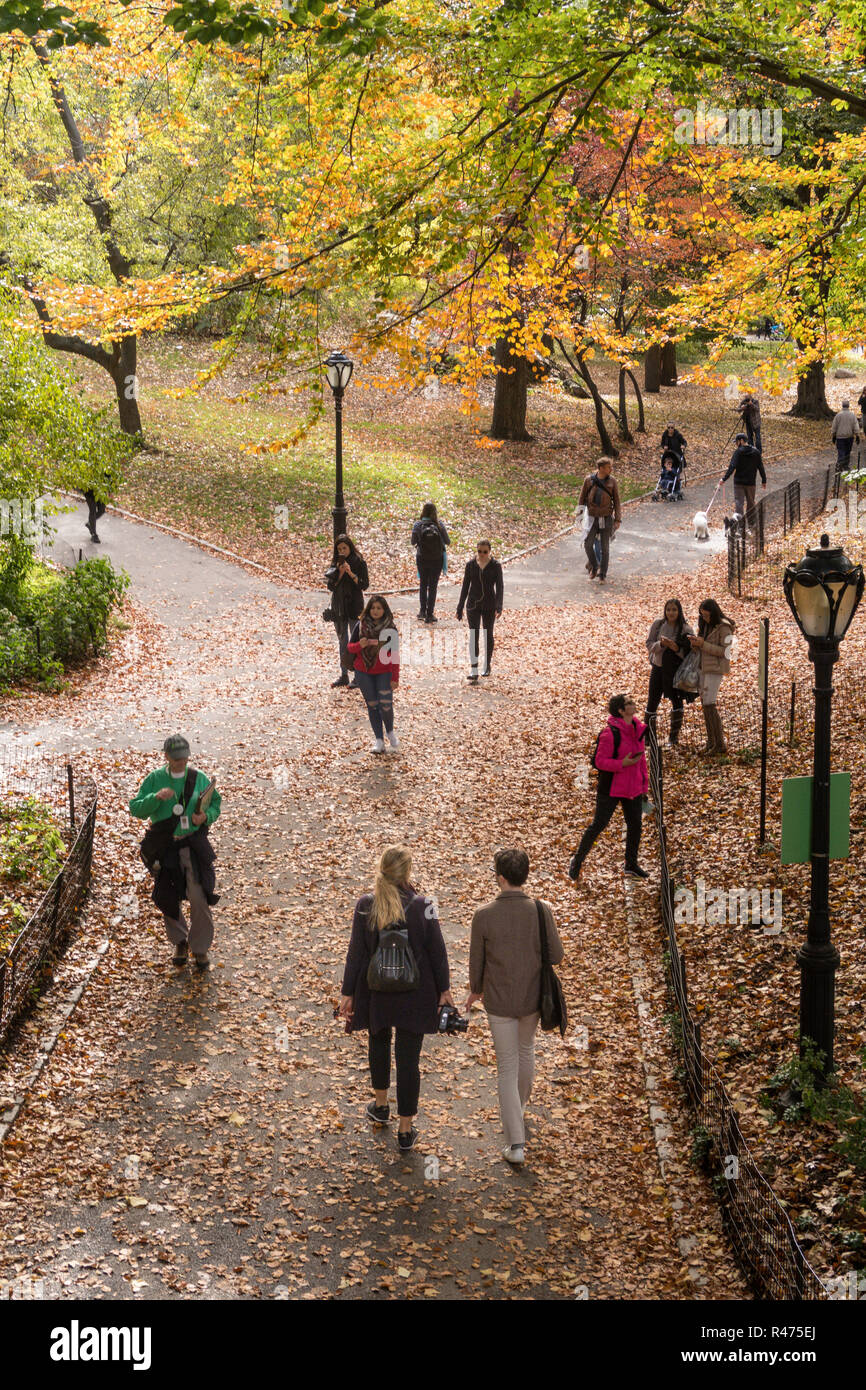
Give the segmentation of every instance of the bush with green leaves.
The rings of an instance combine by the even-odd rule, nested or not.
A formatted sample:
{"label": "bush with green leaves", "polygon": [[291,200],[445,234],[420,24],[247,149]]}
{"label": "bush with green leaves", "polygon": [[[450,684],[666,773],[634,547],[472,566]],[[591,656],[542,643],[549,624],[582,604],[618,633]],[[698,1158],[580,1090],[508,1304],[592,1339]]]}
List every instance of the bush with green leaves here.
{"label": "bush with green leaves", "polygon": [[11,894],[26,886],[29,896],[49,887],[62,867],[67,851],[54,813],[50,807],[33,796],[19,801],[0,801],[0,956],[9,950],[29,915],[24,906]]}
{"label": "bush with green leaves", "polygon": [[108,560],[100,558],[83,561],[70,571],[62,572],[43,564],[34,564],[17,588],[0,594],[0,689],[7,688],[17,681],[34,680],[49,688],[62,676],[64,666],[102,648],[106,642],[108,625],[112,610],[118,605],[129,582],[125,573],[115,571]]}

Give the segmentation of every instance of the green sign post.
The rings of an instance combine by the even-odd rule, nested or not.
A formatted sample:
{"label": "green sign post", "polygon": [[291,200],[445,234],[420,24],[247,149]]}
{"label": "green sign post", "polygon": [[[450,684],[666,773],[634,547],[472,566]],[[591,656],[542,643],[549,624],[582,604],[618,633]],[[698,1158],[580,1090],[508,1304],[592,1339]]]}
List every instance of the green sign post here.
{"label": "green sign post", "polygon": [[[782,787],[782,819],[781,864],[808,863],[811,857],[812,815],[812,776],[783,779]],[[851,773],[839,772],[830,775],[830,826],[829,859],[848,858],[850,851],[850,805]]]}

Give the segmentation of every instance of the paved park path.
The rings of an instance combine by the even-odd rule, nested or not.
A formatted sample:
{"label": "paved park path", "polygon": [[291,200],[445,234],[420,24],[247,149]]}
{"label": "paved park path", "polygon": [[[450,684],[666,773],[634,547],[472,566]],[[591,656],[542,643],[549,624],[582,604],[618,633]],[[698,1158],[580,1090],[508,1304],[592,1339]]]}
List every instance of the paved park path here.
{"label": "paved park path", "polygon": [[[702,490],[693,489],[685,505],[631,507],[615,546],[608,591],[587,584],[578,538],[570,537],[507,568],[508,605],[547,625],[552,637],[543,671],[518,660],[523,617],[506,615],[495,680],[467,692],[461,668],[465,629],[443,620],[441,662],[406,666],[398,700],[401,755],[372,760],[364,711],[356,694],[327,688],[334,669],[333,639],[318,615],[322,600],[284,588],[163,532],[109,515],[100,523],[101,553],[127,568],[138,618],[93,676],[66,697],[20,704],[0,727],[6,745],[70,752],[100,780],[100,815],[93,886],[80,932],[0,1075],[0,1110],[26,1094],[26,1104],[0,1151],[0,1284],[42,1280],[50,1296],[107,1298],[386,1297],[722,1298],[743,1296],[708,1188],[689,1165],[689,1121],[673,1071],[652,888],[630,888],[600,859],[590,899],[575,899],[561,871],[575,831],[558,811],[575,753],[549,702],[573,678],[575,617],[604,635],[604,617],[585,608],[621,599],[642,575],[693,569],[705,555],[687,526]],[[426,1042],[418,1151],[400,1157],[391,1134],[371,1133],[361,1117],[368,1094],[363,1040],[346,1037],[331,1016],[353,904],[385,843],[404,840],[416,850],[420,886],[437,894],[458,1000],[465,998],[468,927],[473,908],[492,895],[491,850],[515,837],[527,845],[536,867],[530,886],[553,903],[564,934],[575,1037],[541,1039],[527,1168],[514,1173],[501,1161],[492,1048],[483,1014],[475,1014],[468,1037]],[[124,808],[169,731],[183,730],[223,788],[224,812],[216,833],[221,890],[213,968],[205,977],[174,970],[136,853],[140,833]],[[103,941],[110,942],[39,1080],[28,1088],[29,1069],[72,987],[86,976]],[[81,512],[62,519],[60,543],[78,544]],[[447,660],[449,631],[460,662]]]}

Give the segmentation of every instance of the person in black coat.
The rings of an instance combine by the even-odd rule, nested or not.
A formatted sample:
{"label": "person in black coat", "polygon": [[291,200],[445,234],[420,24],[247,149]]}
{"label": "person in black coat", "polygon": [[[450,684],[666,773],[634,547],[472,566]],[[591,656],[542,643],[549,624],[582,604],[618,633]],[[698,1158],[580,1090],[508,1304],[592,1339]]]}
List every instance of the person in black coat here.
{"label": "person in black coat", "polygon": [[672,422],[669,422],[661,438],[661,452],[670,451],[679,457],[683,457],[687,442],[685,438]]}
{"label": "person in black coat", "polygon": [[[447,952],[433,901],[417,893],[410,881],[412,862],[410,851],[398,846],[385,849],[379,864],[373,893],[363,895],[356,904],[341,988],[339,1015],[346,1019],[348,1031],[368,1030],[369,1036],[368,1054],[374,1099],[366,1108],[367,1119],[379,1126],[388,1124],[391,1118],[388,1096],[390,1082],[392,1029],[397,1083],[398,1145],[401,1150],[412,1150],[419,1136],[414,1124],[420,1091],[419,1061],[425,1033],[437,1033],[439,1009],[445,1003],[453,1006]],[[367,982],[367,971],[376,948],[379,931],[390,927],[404,928],[421,977],[416,989],[394,993],[371,990]]]}
{"label": "person in black coat", "polygon": [[484,627],[486,642],[486,660],[482,675],[489,676],[494,644],[494,626],[496,618],[502,615],[504,584],[502,565],[491,555],[491,543],[487,540],[480,540],[477,547],[476,557],[466,564],[461,592],[456,613],[457,619],[461,622],[465,608],[470,634],[469,650],[470,658],[470,673],[466,679],[477,683],[480,629]]}
{"label": "person in black coat", "polygon": [[[364,608],[363,591],[370,586],[367,565],[350,538],[342,533],[335,540],[332,562],[325,576],[331,598],[328,611],[335,626],[338,639],[341,670],[340,676],[332,683],[332,687],[350,686],[349,673],[351,661],[347,646],[349,627],[361,614]],[[357,682],[350,683],[357,688]]]}
{"label": "person in black coat", "polygon": [[412,527],[411,544],[415,547],[419,578],[419,619],[430,624],[437,622],[434,612],[439,579],[443,569],[446,548],[450,545],[450,539],[444,524],[439,520],[436,505],[432,501],[424,504],[420,517]]}
{"label": "person in black coat", "polygon": [[744,518],[755,505],[756,477],[760,474],[763,489],[767,484],[766,472],[759,449],[746,442],[746,435],[741,432],[736,435],[735,442],[736,446],[727,469],[720,481],[721,486],[733,473],[734,491],[734,508],[736,513]]}

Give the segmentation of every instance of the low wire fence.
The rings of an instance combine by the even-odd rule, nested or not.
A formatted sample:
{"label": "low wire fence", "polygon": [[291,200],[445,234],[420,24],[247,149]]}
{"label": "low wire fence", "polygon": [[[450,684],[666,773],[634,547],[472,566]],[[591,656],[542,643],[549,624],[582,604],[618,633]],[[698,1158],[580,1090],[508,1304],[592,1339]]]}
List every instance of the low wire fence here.
{"label": "low wire fence", "polygon": [[728,540],[728,589],[739,598],[762,599],[779,590],[784,566],[802,558],[802,542],[788,540],[789,533],[802,523],[812,520],[826,510],[829,502],[839,498],[844,470],[835,462],[829,466],[804,474],[784,487],[767,494],[746,512],[745,524],[730,534]]}
{"label": "low wire fence", "polygon": [[[725,1229],[750,1285],[758,1297],[775,1300],[821,1300],[829,1294],[805,1256],[787,1214],[758,1167],[741,1132],[735,1110],[721,1078],[702,1046],[701,1025],[689,1008],[686,960],[677,938],[674,913],[675,891],[667,850],[667,832],[664,809],[665,776],[656,717],[651,716],[647,742],[650,788],[656,811],[655,817],[661,869],[660,904],[666,944],[669,988],[677,1011],[686,1087],[696,1117],[710,1147],[708,1157],[714,1170],[713,1185],[721,1204]],[[686,717],[685,725],[697,722]]]}
{"label": "low wire fence", "polygon": [[67,850],[63,865],[21,928],[5,956],[0,955],[0,1048],[4,1045],[19,1018],[36,996],[46,967],[64,945],[77,918],[90,882],[98,788],[91,777],[78,774],[71,764],[30,749],[23,750],[7,749],[0,758],[0,803],[10,808],[31,797],[50,809],[58,823]]}

